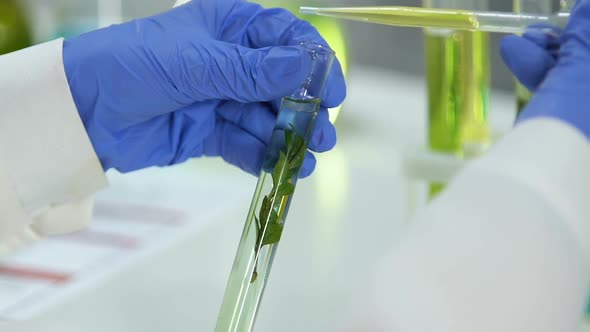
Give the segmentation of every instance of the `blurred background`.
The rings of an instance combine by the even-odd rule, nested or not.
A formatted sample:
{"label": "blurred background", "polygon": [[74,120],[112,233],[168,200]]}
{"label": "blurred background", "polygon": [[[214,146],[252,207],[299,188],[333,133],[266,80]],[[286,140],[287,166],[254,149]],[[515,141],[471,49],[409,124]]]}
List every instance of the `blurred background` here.
{"label": "blurred background", "polygon": [[[6,51],[12,48],[17,48],[32,42],[41,42],[61,36],[67,37],[98,27],[138,17],[154,14],[170,7],[175,2],[171,0],[0,0],[1,5],[0,16],[0,51]],[[342,22],[342,28],[345,32],[351,64],[368,65],[379,68],[392,69],[421,76],[424,72],[423,41],[421,31],[417,29],[402,29],[351,22]],[[297,5],[321,5],[332,6],[385,5],[390,4],[416,6],[422,5],[420,0],[376,0],[369,3],[361,0],[262,0],[263,4],[268,7],[285,6],[295,9]],[[495,36],[493,53],[493,80],[496,87],[510,90],[513,84],[511,77],[500,61],[497,50],[497,41],[500,36]],[[490,1],[491,10],[510,11],[512,7],[512,0]],[[17,14],[15,7],[20,7],[21,14]],[[19,35],[22,40],[10,40]],[[27,34],[23,33],[24,29],[29,30]],[[26,21],[20,23],[21,18]]]}

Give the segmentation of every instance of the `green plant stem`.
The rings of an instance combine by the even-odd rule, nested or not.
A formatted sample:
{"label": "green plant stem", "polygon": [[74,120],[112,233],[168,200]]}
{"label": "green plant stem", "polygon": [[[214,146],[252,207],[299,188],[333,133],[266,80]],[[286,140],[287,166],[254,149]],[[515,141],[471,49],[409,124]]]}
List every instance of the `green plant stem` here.
{"label": "green plant stem", "polygon": [[257,269],[259,253],[264,246],[275,244],[279,242],[282,236],[285,210],[289,200],[295,190],[295,177],[298,173],[303,163],[307,149],[304,138],[297,134],[294,128],[285,130],[285,136],[286,144],[285,149],[280,151],[279,159],[276,163],[272,173],[273,187],[270,193],[264,197],[258,216],[254,216],[256,223],[256,229],[257,237],[255,247],[255,265],[250,282],[252,283],[256,281],[258,277]]}

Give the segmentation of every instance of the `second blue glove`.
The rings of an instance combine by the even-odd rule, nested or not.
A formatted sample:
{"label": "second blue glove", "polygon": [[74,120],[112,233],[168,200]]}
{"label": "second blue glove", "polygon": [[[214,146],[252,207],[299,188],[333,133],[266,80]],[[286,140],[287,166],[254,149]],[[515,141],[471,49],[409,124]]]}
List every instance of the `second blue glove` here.
{"label": "second blue glove", "polygon": [[508,37],[503,41],[503,54],[505,61],[519,79],[530,89],[535,93],[532,99],[518,119],[519,123],[531,119],[542,117],[547,117],[557,119],[566,123],[577,129],[590,139],[590,114],[586,110],[586,105],[590,103],[590,36],[590,0],[578,0],[573,10],[568,24],[561,34],[526,34],[523,38],[514,36]]}

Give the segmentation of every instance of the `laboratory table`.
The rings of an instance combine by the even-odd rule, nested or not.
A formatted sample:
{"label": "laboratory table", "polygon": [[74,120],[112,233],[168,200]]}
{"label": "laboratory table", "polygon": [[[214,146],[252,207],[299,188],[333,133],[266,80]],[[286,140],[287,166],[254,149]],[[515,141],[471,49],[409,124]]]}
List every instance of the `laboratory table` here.
{"label": "laboratory table", "polygon": [[[364,294],[373,281],[375,267],[411,214],[408,201],[420,192],[408,190],[408,181],[402,168],[404,157],[410,148],[424,146],[426,115],[424,79],[399,73],[360,67],[350,73],[349,98],[338,122],[340,134],[338,147],[330,153],[319,156],[317,170],[314,176],[299,183],[255,329],[259,332],[347,331],[352,317],[363,317],[369,309]],[[151,169],[126,175],[109,173],[111,187],[97,196],[99,200],[155,205],[182,210],[190,222],[203,223],[204,227],[172,244],[164,250],[129,266],[123,271],[59,304],[28,321],[0,323],[0,331],[19,332],[180,332],[213,331],[228,276],[256,182],[255,178],[214,159],[203,159],[167,169]],[[514,104],[510,94],[495,92],[492,96],[492,119],[496,133],[501,133],[512,124]],[[365,321],[366,326],[355,326],[356,330],[371,331],[371,321]],[[217,211],[216,217],[204,217],[210,209]]]}

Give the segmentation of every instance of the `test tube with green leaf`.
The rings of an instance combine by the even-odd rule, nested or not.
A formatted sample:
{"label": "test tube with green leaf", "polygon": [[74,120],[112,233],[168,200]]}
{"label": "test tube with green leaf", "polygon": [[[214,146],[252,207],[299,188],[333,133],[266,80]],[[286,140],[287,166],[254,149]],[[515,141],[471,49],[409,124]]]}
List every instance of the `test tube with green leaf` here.
{"label": "test tube with green leaf", "polygon": [[289,96],[283,98],[272,137],[265,156],[262,169],[254,195],[229,279],[215,332],[240,332],[251,331],[276,252],[278,244],[284,232],[285,223],[310,139],[320,107],[322,93],[326,79],[334,61],[335,53],[326,46],[310,42],[304,42],[299,45],[305,49],[313,64],[307,79]]}

